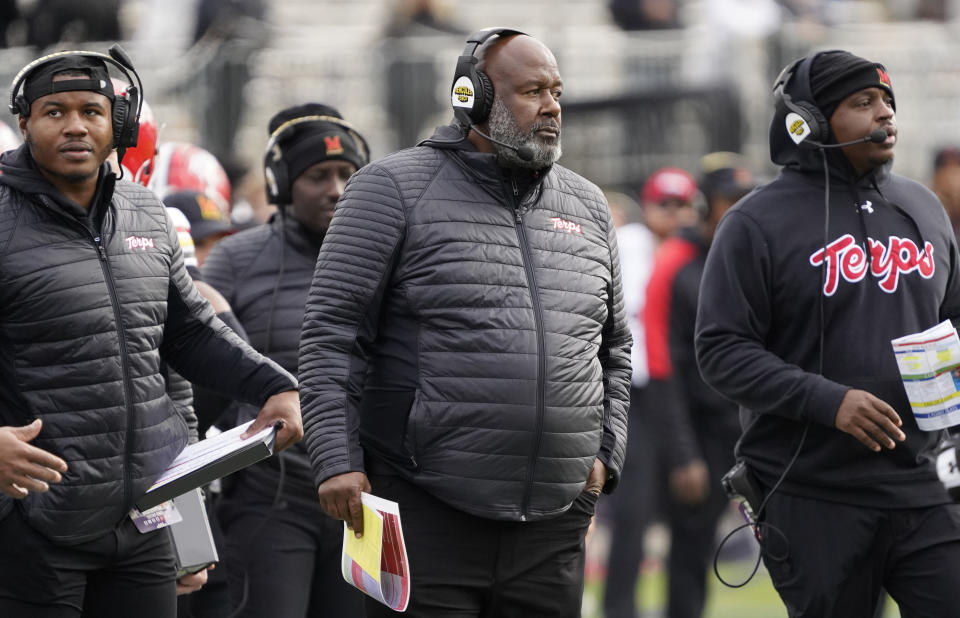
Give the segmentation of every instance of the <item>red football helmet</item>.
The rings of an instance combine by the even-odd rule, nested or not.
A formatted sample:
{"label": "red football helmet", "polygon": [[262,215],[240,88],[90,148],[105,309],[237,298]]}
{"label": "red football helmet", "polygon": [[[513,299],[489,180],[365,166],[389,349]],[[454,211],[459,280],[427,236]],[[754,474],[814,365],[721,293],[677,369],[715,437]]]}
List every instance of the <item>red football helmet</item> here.
{"label": "red football helmet", "polygon": [[213,154],[202,148],[188,143],[178,142],[168,142],[160,146],[149,186],[161,199],[170,193],[183,190],[193,190],[203,193],[214,201],[226,217],[230,217],[231,195],[231,188],[229,179],[223,167]]}
{"label": "red football helmet", "polygon": [[[137,146],[126,149],[122,163],[125,178],[145,186],[148,184],[153,171],[158,145],[158,129],[153,112],[147,102],[143,101],[139,122],[139,129]],[[122,80],[115,78],[111,78],[116,96],[126,96],[128,85]]]}

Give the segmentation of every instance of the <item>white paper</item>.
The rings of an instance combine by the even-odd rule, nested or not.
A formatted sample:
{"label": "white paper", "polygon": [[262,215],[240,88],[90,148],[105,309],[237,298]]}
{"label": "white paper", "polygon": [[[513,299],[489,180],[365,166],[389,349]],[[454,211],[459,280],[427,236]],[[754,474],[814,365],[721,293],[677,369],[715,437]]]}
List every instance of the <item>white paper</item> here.
{"label": "white paper", "polygon": [[241,434],[255,421],[251,420],[214,436],[187,446],[152,486],[149,491],[166,484],[200,468],[250,444],[264,441],[275,430],[274,426],[269,426],[257,433],[245,439],[240,439]]}
{"label": "white paper", "polygon": [[960,424],[960,339],[950,320],[946,320],[925,331],[898,338],[891,341],[906,393],[919,428],[925,431],[934,431]]}

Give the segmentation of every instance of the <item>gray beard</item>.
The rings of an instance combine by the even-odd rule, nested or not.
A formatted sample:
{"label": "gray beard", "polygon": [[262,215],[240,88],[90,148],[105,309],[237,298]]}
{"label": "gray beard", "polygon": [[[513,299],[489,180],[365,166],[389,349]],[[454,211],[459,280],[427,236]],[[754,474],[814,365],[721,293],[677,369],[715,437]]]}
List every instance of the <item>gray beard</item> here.
{"label": "gray beard", "polygon": [[514,115],[499,95],[495,95],[490,114],[487,122],[490,136],[517,149],[524,145],[531,149],[534,155],[530,160],[521,159],[515,149],[493,143],[497,157],[498,163],[506,167],[532,169],[541,169],[549,166],[556,162],[562,155],[562,149],[559,136],[555,144],[545,144],[537,139],[536,131],[538,127],[535,126],[525,135],[518,125]]}

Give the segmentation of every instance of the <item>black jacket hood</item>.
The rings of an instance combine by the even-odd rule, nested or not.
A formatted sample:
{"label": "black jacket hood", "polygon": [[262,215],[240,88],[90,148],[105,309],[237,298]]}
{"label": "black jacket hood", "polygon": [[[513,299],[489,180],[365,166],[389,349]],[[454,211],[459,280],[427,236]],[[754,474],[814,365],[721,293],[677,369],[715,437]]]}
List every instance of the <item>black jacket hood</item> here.
{"label": "black jacket hood", "polygon": [[[29,151],[29,145],[24,143],[14,150],[5,152],[0,160],[0,184],[9,186],[25,194],[44,195],[69,212],[76,214],[85,215],[86,211],[82,207],[66,197],[62,192],[51,184],[42,174],[37,167]],[[110,173],[108,164],[104,162],[101,166],[98,176],[98,185],[94,200],[105,199],[109,200],[112,196],[115,177]]]}

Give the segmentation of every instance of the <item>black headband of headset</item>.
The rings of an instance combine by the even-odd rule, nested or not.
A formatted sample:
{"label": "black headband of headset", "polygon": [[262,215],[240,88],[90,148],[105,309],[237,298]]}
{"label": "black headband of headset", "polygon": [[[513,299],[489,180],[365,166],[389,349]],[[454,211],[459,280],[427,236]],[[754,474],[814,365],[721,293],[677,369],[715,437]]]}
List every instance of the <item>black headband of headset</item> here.
{"label": "black headband of headset", "polygon": [[[69,56],[83,56],[99,59],[116,67],[123,73],[130,88],[129,92],[137,95],[137,106],[135,118],[139,119],[143,102],[143,92],[142,83],[129,57],[119,44],[114,44],[109,49],[107,54],[92,51],[74,50],[57,52],[46,55],[31,62],[22,68],[13,79],[9,96],[8,107],[11,113],[29,115],[29,107],[24,111],[18,103],[18,95],[25,80],[39,67]],[[137,81],[134,87],[134,76]]]}

